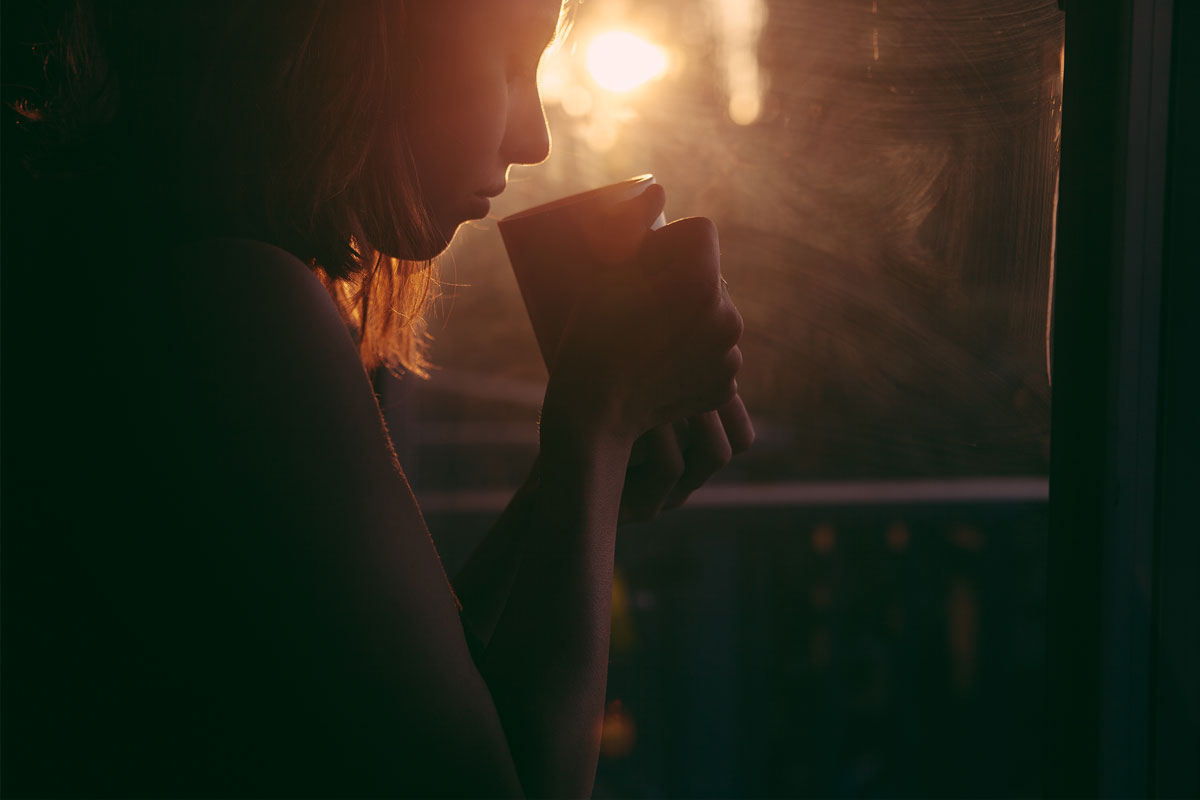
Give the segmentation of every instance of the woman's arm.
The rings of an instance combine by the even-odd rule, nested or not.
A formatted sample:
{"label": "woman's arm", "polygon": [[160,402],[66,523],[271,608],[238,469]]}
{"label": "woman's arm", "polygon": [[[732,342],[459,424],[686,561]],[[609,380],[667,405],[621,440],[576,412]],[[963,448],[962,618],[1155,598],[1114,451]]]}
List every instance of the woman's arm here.
{"label": "woman's arm", "polygon": [[531,796],[585,796],[591,793],[595,770],[606,681],[613,560],[618,508],[632,438],[609,434],[593,415],[559,407],[551,395],[543,412],[541,429],[542,449],[528,479],[453,582],[462,606],[463,625],[481,648],[474,655],[496,702],[523,786]]}
{"label": "woman's arm", "polygon": [[556,409],[550,396],[543,413],[539,484],[527,496],[529,505],[511,589],[479,665],[501,717],[522,784],[531,796],[588,796],[593,785],[607,676],[613,559],[619,499],[633,436],[614,435],[608,427],[592,423],[573,409]]}
{"label": "woman's arm", "polygon": [[[721,409],[680,423],[660,425],[635,441],[624,478],[619,516],[620,524],[652,520],[663,510],[682,506],[689,494],[727,464],[731,457],[751,447],[755,433],[739,396]],[[452,581],[461,604],[463,625],[477,662],[481,659],[505,605],[520,562],[520,551],[540,487],[541,459],[540,453],[529,475],[485,537],[481,540]]]}
{"label": "woman's arm", "polygon": [[[622,491],[632,445],[637,436],[671,419],[702,414],[734,400],[733,380],[742,359],[736,346],[742,323],[720,284],[715,229],[705,220],[689,220],[662,228],[641,250],[642,263],[626,265],[593,291],[567,331],[542,409],[541,446],[536,481],[528,485],[505,514],[516,559],[503,561],[504,547],[489,548],[470,569],[478,580],[490,561],[504,578],[490,582],[493,605],[475,616],[483,634],[494,619],[494,628],[479,663],[500,715],[523,786],[531,795],[584,796],[591,790],[600,738],[608,654],[614,544]],[[629,211],[653,219],[661,209],[662,198],[647,192]],[[494,598],[510,585],[502,612]],[[462,597],[467,620],[473,619],[467,604],[481,598]]]}
{"label": "woman's arm", "polygon": [[[540,474],[509,595],[478,669],[467,648],[445,574],[391,447],[370,384],[336,310],[316,278],[298,261],[268,245],[240,242],[200,246],[174,266],[192,278],[163,308],[181,334],[177,381],[162,402],[191,398],[179,430],[195,430],[207,464],[217,464],[218,494],[202,489],[203,502],[234,512],[214,534],[229,557],[217,576],[223,593],[239,592],[247,598],[246,614],[227,621],[252,632],[238,661],[268,674],[270,665],[284,665],[274,680],[242,689],[241,696],[276,698],[278,707],[305,709],[301,728],[258,720],[264,736],[304,743],[305,752],[337,752],[347,789],[359,793],[509,796],[521,792],[559,796],[589,795],[596,765],[607,663],[613,547],[625,469],[635,437],[668,420],[704,413],[730,401],[739,362],[740,318],[720,288],[717,240],[711,222],[690,219],[658,230],[643,248],[645,263],[630,264],[590,298],[568,333],[543,406]],[[647,191],[638,215],[657,217],[664,198]],[[322,761],[301,758],[298,768],[319,770]]]}
{"label": "woman's arm", "polygon": [[[159,367],[164,442],[188,443],[180,453],[180,480],[219,524],[211,529],[204,547],[218,555],[212,576],[221,597],[244,599],[214,607],[210,630],[239,630],[238,671],[208,678],[217,697],[241,697],[253,704],[228,709],[242,739],[272,741],[276,753],[297,752],[291,771],[310,788],[390,795],[512,796],[524,792],[565,797],[589,795],[596,765],[607,663],[613,546],[622,484],[632,442],[639,433],[722,392],[732,377],[726,367],[686,369],[686,378],[646,363],[630,367],[631,347],[658,359],[678,349],[683,362],[720,362],[731,335],[721,332],[719,346],[688,352],[713,336],[687,335],[684,347],[658,334],[618,344],[607,358],[589,353],[590,339],[576,344],[573,371],[552,377],[542,412],[540,480],[529,496],[521,564],[480,666],[471,658],[445,574],[389,442],[371,385],[338,313],[317,279],[288,254],[260,243],[229,241],[196,245],[169,267],[182,276],[180,289],[159,306],[175,358]],[[609,324],[610,309],[583,320],[594,333]],[[199,638],[196,647],[219,654],[228,642]],[[259,714],[258,708],[288,709],[287,721]],[[286,766],[263,763],[264,775]]]}

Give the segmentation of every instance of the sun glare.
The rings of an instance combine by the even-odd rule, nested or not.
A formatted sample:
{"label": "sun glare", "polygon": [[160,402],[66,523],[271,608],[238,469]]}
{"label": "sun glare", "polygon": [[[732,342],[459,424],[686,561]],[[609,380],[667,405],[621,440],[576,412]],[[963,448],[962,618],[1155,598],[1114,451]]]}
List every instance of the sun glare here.
{"label": "sun glare", "polygon": [[596,36],[587,47],[586,56],[587,69],[595,82],[603,88],[613,92],[627,92],[662,76],[667,71],[667,55],[662,49],[635,35],[624,31],[610,31]]}

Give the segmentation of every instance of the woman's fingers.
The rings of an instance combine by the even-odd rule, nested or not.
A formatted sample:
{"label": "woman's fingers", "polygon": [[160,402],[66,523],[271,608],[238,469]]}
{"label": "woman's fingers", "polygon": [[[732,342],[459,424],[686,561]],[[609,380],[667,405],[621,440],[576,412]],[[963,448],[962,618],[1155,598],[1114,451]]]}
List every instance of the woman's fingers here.
{"label": "woman's fingers", "polygon": [[663,507],[670,509],[680,507],[690,494],[700,487],[714,474],[728,464],[734,452],[718,413],[714,411],[692,418],[688,443],[683,453],[684,470]]}
{"label": "woman's fingers", "polygon": [[685,466],[680,439],[689,437],[688,429],[664,423],[648,431],[639,441],[644,442],[644,459],[638,465],[631,465],[627,472],[618,519],[619,523],[646,521],[653,519],[660,513],[669,495],[684,473]]}
{"label": "woman's fingers", "polygon": [[605,212],[602,224],[593,229],[585,228],[585,235],[590,235],[589,250],[600,262],[615,265],[628,261],[637,251],[650,231],[652,225],[665,208],[666,199],[664,189],[659,184],[651,184],[640,195],[617,204]]}
{"label": "woman's fingers", "polygon": [[672,415],[683,414],[693,418],[722,408],[731,403],[737,395],[737,375],[741,367],[742,359],[740,348],[735,346],[722,357],[712,371],[698,377],[705,382],[691,393],[691,403],[670,409]]}
{"label": "woman's fingers", "polygon": [[[581,298],[579,311],[567,324],[548,388],[573,399],[565,404],[581,403],[605,418],[596,421],[637,439],[631,454],[631,467],[640,469],[664,458],[651,452],[666,447],[662,432],[639,440],[638,435],[667,420],[698,416],[723,408],[734,399],[743,354],[738,346],[745,325],[721,279],[719,241],[715,225],[706,218],[687,218],[646,233],[636,255],[627,262],[631,272],[622,279],[601,281]],[[642,230],[647,220],[660,212],[664,194],[653,185],[612,215],[605,238],[619,240],[622,224]],[[594,402],[597,387],[607,387],[615,404]],[[748,444],[747,426],[738,426],[737,450]],[[630,503],[646,509],[646,502]]]}
{"label": "woman's fingers", "polygon": [[[663,447],[662,443],[657,441],[656,436],[661,435],[656,428],[647,432],[634,441],[632,448],[628,466],[631,468],[643,465],[654,456],[655,447]],[[676,437],[676,441],[681,450],[686,446],[689,424],[688,419],[682,419],[672,423]]]}
{"label": "woman's fingers", "polygon": [[755,441],[755,431],[740,395],[735,394],[733,398],[718,410],[719,417],[731,448],[734,456],[749,449]]}
{"label": "woman's fingers", "polygon": [[661,425],[649,431],[636,442],[627,473],[619,521],[623,523],[654,519],[661,511],[681,507],[690,495],[730,461],[733,456],[746,450],[754,443],[755,431],[740,396],[736,395],[719,409],[668,425]]}
{"label": "woman's fingers", "polygon": [[675,221],[647,235],[642,248],[646,280],[664,297],[669,299],[671,310],[689,316],[710,307],[720,285],[720,261],[719,238],[715,225],[709,218],[693,217]]}
{"label": "woman's fingers", "polygon": [[641,466],[650,458],[651,452],[651,445],[655,428],[638,437],[633,444],[628,465],[630,469]]}

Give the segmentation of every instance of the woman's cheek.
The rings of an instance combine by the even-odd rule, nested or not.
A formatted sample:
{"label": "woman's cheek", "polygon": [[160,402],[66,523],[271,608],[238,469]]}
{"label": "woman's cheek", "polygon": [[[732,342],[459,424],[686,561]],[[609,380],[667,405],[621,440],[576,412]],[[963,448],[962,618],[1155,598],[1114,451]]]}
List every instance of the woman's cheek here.
{"label": "woman's cheek", "polygon": [[464,142],[470,142],[472,151],[479,156],[491,158],[497,155],[504,134],[508,113],[508,87],[506,77],[502,73],[489,75],[487,79],[478,81],[462,106],[463,116],[461,127]]}

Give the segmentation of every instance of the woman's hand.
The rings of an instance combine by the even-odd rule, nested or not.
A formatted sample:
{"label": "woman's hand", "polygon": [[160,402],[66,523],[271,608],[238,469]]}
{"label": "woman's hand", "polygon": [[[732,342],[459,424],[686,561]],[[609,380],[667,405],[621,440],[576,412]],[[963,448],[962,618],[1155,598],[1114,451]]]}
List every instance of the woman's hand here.
{"label": "woman's hand", "polygon": [[666,202],[662,189],[655,184],[638,197],[620,206],[610,219],[613,242],[645,236],[633,256],[598,271],[591,286],[585,288],[565,330],[554,363],[543,411],[544,432],[547,416],[567,418],[567,428],[612,436],[629,443],[656,426],[691,417],[702,417],[730,403],[736,396],[736,375],[743,361],[738,346],[743,324],[721,281],[717,232],[710,219],[688,218],[643,234]]}
{"label": "woman's hand", "polygon": [[691,494],[728,463],[732,457],[748,449],[753,443],[755,435],[752,423],[739,396],[716,411],[654,428],[635,442],[626,475],[619,516],[620,524],[653,520],[661,511],[680,507]]}

